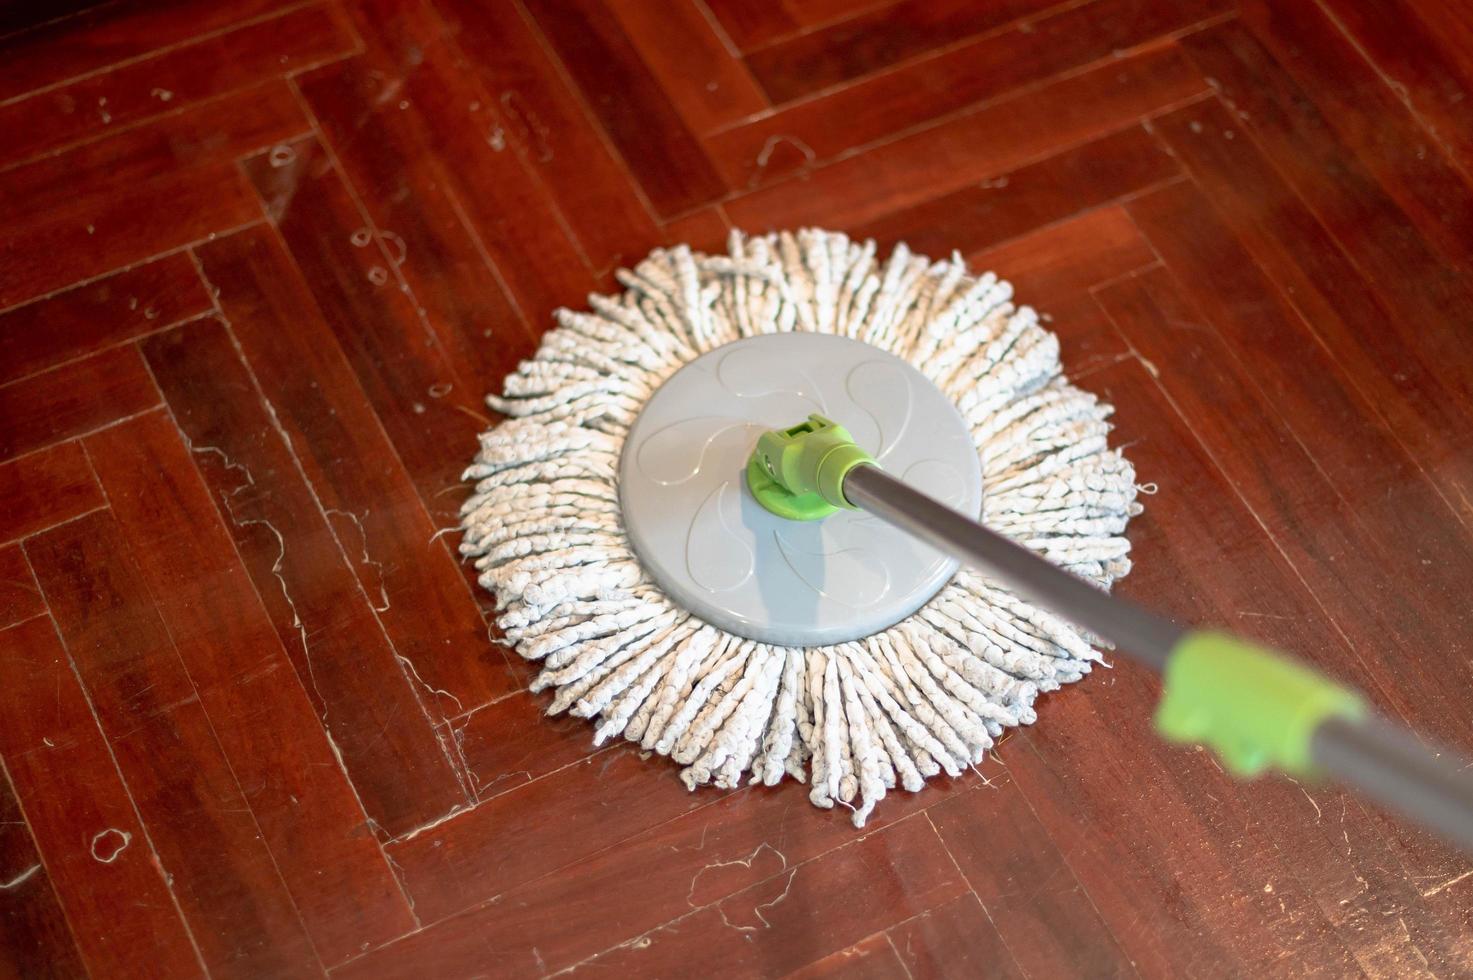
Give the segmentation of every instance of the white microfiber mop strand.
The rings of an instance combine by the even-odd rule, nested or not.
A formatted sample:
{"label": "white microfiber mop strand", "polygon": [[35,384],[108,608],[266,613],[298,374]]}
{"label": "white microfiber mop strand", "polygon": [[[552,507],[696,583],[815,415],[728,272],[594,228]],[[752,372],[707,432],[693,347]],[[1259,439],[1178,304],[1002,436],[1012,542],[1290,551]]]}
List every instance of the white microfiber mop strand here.
{"label": "white microfiber mop strand", "polygon": [[489,403],[511,419],[483,435],[477,461],[466,471],[477,490],[463,508],[463,553],[475,558],[481,583],[498,597],[501,629],[523,657],[543,662],[532,690],[555,689],[550,710],[597,720],[597,743],[617,734],[681,763],[686,784],[736,787],[744,775],[772,786],[786,774],[811,783],[810,800],[819,807],[849,806],[859,827],[889,787],[918,790],[926,777],[975,765],[1006,727],[1034,722],[1035,696],[1081,678],[1099,656],[1079,630],[965,569],[906,621],[862,640],[822,647],[780,648],[725,633],[679,608],[645,575],[624,533],[616,490],[620,448],[640,409],[667,377],[706,351],[742,337],[785,331],[817,331],[865,341],[913,364],[953,400],[972,432],[983,466],[984,522],[1075,573],[1107,587],[1130,570],[1125,524],[1139,510],[1132,466],[1106,443],[1110,408],[1062,378],[1056,339],[1029,308],[1012,305],[1010,285],[991,274],[970,277],[959,257],[935,263],[898,246],[886,263],[877,262],[873,243],[814,230],[752,238],[733,233],[728,256],[704,256],[682,247],[657,251],[618,278],[627,291],[617,297],[590,297],[592,312],[558,311],[559,324]]}

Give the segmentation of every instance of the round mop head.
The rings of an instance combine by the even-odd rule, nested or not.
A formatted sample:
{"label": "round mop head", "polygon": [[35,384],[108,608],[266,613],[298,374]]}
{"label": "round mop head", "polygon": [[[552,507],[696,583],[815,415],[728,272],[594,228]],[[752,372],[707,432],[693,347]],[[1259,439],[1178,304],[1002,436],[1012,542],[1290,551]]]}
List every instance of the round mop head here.
{"label": "round mop head", "polygon": [[898,246],[886,262],[877,262],[874,244],[814,230],[752,238],[733,233],[727,257],[660,249],[620,277],[622,296],[589,298],[592,312],[558,311],[559,324],[489,403],[510,418],[481,437],[461,545],[499,601],[499,626],[521,655],[543,663],[532,690],[555,689],[550,710],[596,720],[596,743],[618,734],[682,764],[686,785],[809,780],[813,804],[850,806],[857,827],[894,785],[913,791],[938,771],[954,776],[979,761],[1006,727],[1032,723],[1036,695],[1081,678],[1100,657],[1081,631],[862,513],[842,512],[813,525],[782,521],[744,498],[743,468],[760,429],[787,425],[814,411],[835,415],[887,469],[1018,541],[1105,589],[1130,570],[1125,524],[1139,510],[1132,466],[1106,442],[1110,408],[1062,378],[1057,341],[993,274],[970,277],[960,257],[936,263]]}

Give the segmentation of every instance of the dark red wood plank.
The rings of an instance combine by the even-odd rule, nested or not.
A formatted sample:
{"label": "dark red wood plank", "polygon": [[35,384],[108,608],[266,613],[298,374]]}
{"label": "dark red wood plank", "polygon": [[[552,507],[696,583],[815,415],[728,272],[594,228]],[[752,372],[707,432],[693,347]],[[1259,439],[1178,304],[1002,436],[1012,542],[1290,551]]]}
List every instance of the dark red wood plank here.
{"label": "dark red wood plank", "polygon": [[[645,948],[644,938],[664,924],[699,910],[729,912],[728,924],[719,926],[762,940],[760,921],[738,912],[741,895],[785,887],[798,868],[812,869],[816,859],[854,842],[856,835],[843,812],[820,815],[817,824],[791,820],[792,796],[782,791],[749,790],[735,793],[560,871],[499,895],[484,904],[364,957],[345,970],[349,977],[408,977],[420,963],[447,975],[473,971],[484,963],[488,948],[502,951],[501,965],[509,972],[551,972],[588,963],[603,952],[623,946]],[[917,795],[889,801],[889,812],[877,811],[872,834],[935,800],[936,787]],[[816,959],[844,946],[838,945],[811,955]],[[956,873],[950,862],[944,867],[948,879]],[[919,890],[931,883],[915,881]]]}
{"label": "dark red wood plank", "polygon": [[[264,832],[220,744],[180,653],[194,648],[198,638],[181,637],[177,646],[154,606],[146,581],[113,517],[103,511],[51,530],[27,543],[41,585],[141,815],[210,972],[229,976],[319,975],[321,967],[296,906],[262,837]],[[252,785],[253,794],[275,787]]]}
{"label": "dark red wood plank", "polygon": [[277,80],[174,113],[104,140],[94,141],[5,170],[0,182],[0,200],[18,225],[32,225],[82,201],[99,201],[164,174],[214,164],[230,163],[238,158],[310,131],[310,126],[287,82]]}
{"label": "dark red wood plank", "polygon": [[258,395],[224,325],[210,321],[152,338],[143,350],[223,520],[323,725],[337,750],[370,819],[392,837],[423,823],[426,813],[444,812],[467,801],[445,747],[432,730],[423,706],[374,615],[373,605],[351,569],[358,550],[344,553]]}
{"label": "dark red wood plank", "polygon": [[[417,925],[368,825],[362,807],[297,676],[170,417],[153,413],[87,438],[87,446],[123,536],[128,541],[163,624],[194,687],[274,861],[325,964],[332,965]],[[169,533],[180,526],[191,528],[189,534]]]}
{"label": "dark red wood plank", "polygon": [[5,502],[0,515],[0,542],[22,538],[106,504],[80,445],[75,442],[68,442],[45,450],[27,454],[0,466],[0,499]]}
{"label": "dark red wood plank", "polygon": [[546,700],[524,691],[513,694],[475,710],[466,717],[446,723],[478,797],[483,800],[508,791],[585,758],[598,750],[593,744],[592,731],[587,721],[565,714],[552,718],[545,714]]}
{"label": "dark red wood plank", "polygon": [[[675,975],[693,962],[706,962],[714,972],[731,976],[780,975],[830,955],[879,930],[944,904],[967,890],[938,836],[923,817],[912,817],[803,864],[605,952],[587,965],[614,971],[616,975]],[[800,912],[821,904],[828,910],[821,920]],[[834,894],[848,897],[842,904],[828,901]]]}
{"label": "dark red wood plank", "polygon": [[[1251,405],[1255,383],[1236,371],[1232,356],[1170,290],[1170,275],[1158,268],[1100,293],[1112,317],[1154,367],[1165,393],[1145,373],[1127,365],[1097,377],[1136,441],[1130,449],[1143,477],[1170,476],[1147,504],[1154,518],[1131,530],[1138,564],[1125,589],[1182,621],[1222,625],[1303,657],[1386,705],[1366,667],[1368,634],[1343,611],[1363,600],[1335,595],[1321,584],[1340,567],[1373,567],[1375,555],[1362,553],[1355,516],[1324,487],[1322,473],[1294,462],[1303,451],[1263,407]],[[1041,720],[1028,739],[1052,765],[1108,730],[1125,744],[1148,745],[1116,768],[1085,766],[1076,754],[1072,790],[1012,763],[1012,773],[1045,821],[1077,791],[1103,799],[1109,779],[1130,777],[1144,789],[1158,779],[1171,780],[1205,822],[1193,839],[1246,841],[1230,856],[1201,847],[1199,871],[1219,879],[1231,867],[1246,876],[1237,888],[1255,891],[1256,921],[1242,928],[1278,930],[1285,921],[1326,923],[1367,974],[1404,973],[1425,955],[1455,973],[1468,951],[1452,934],[1462,927],[1427,910],[1413,875],[1449,876],[1457,860],[1427,836],[1373,815],[1348,791],[1275,779],[1232,785],[1202,755],[1156,748],[1145,725],[1156,694],[1135,669],[1120,664],[1094,693],[1097,719],[1083,722],[1084,707],[1059,698],[1059,714]],[[1127,952],[1143,938],[1115,918],[1117,901],[1136,901],[1092,880],[1098,856],[1069,858]],[[1284,524],[1275,509],[1297,499],[1313,499],[1318,520]],[[1237,942],[1248,956],[1260,956],[1290,938],[1261,936]],[[1093,805],[1074,799],[1067,820],[1102,818]],[[1258,857],[1265,835],[1289,864]],[[1262,313],[1263,305],[1245,296],[1244,307]],[[1163,801],[1150,805],[1151,813],[1177,806]],[[1265,529],[1273,535],[1271,551],[1262,550]]]}
{"label": "dark red wood plank", "polygon": [[978,272],[990,270],[1013,283],[1015,303],[1035,306],[1046,326],[1060,337],[1062,362],[1071,378],[1076,379],[1130,356],[1127,344],[1090,296],[1089,288],[1157,262],[1154,254],[1122,207],[1114,205],[1085,213],[968,257],[968,264]]}
{"label": "dark red wood plank", "polygon": [[[393,645],[438,712],[457,713],[489,702],[522,686],[498,648],[487,644],[484,622],[467,584],[429,516],[313,298],[275,236],[267,229],[255,229],[200,247],[199,254],[207,280],[220,291],[220,303],[281,429],[346,552],[356,556],[354,569]],[[435,449],[449,472],[451,461],[463,459],[455,441]],[[424,398],[427,411],[441,412],[442,399]],[[453,515],[457,503],[454,497],[441,496],[445,510]],[[380,295],[403,295],[391,286]]]}
{"label": "dark red wood plank", "polygon": [[1074,145],[1117,131],[1142,116],[1198,96],[1207,90],[1206,82],[1174,47],[1144,53],[999,101],[876,148],[761,189],[722,206],[736,226],[753,231],[809,225],[853,227],[895,211],[956,190],[981,179],[1001,174]]}
{"label": "dark red wood plank", "polygon": [[20,545],[14,544],[0,547],[0,630],[44,613],[46,606],[32,575]]}
{"label": "dark red wood plank", "polygon": [[794,980],[838,980],[864,980],[868,978],[888,978],[906,975],[906,969],[885,933],[879,933],[862,942],[821,959],[789,975]]}
{"label": "dark red wood plank", "polygon": [[[992,957],[1005,956],[1003,967],[1027,976],[1087,976],[1131,975],[1127,959],[1050,836],[1004,768],[998,765],[983,789],[941,802],[927,813],[981,905],[963,902],[955,912],[958,918],[987,924],[979,932]],[[941,958],[958,944],[944,931],[922,943],[923,959]],[[978,972],[991,973],[992,966],[980,958],[971,961]],[[945,930],[945,919],[930,924],[928,929]]]}
{"label": "dark red wood plank", "polygon": [[1054,5],[1052,0],[1000,0],[982,5],[965,0],[908,0],[749,53],[746,60],[757,80],[775,103],[786,102],[871,73],[973,35],[997,29],[1015,20],[1031,17]]}
{"label": "dark red wood plank", "polygon": [[1122,206],[1110,206],[1092,210],[972,254],[964,253],[971,268],[994,271],[1014,284],[1016,300],[1047,309],[1055,296],[1071,299],[1087,296],[1088,289],[1154,263],[1157,257]]}
{"label": "dark red wood plank", "polygon": [[1464,104],[1473,94],[1473,17],[1459,4],[1410,3],[1405,0],[1382,0],[1377,4],[1338,0],[1326,0],[1324,6],[1343,30],[1390,83],[1442,145],[1452,162],[1466,173],[1473,162],[1473,123]]}
{"label": "dark red wood plank", "polygon": [[[359,237],[374,253],[386,247],[448,352],[480,391],[498,386],[531,344],[528,323],[477,236],[468,228],[461,199],[450,191],[453,179],[437,156],[424,151],[413,118],[392,99],[378,104],[384,111],[376,111],[373,88],[383,86],[382,73],[355,59],[302,78],[302,88],[336,153],[371,214],[379,241],[367,226]],[[583,262],[575,256],[573,265],[551,270],[550,278],[568,280],[567,272],[584,272]],[[544,294],[540,275],[531,282],[516,283]],[[514,243],[510,238],[491,238],[499,251]],[[543,227],[549,237],[561,234],[556,221]],[[523,299],[535,308],[545,302],[537,295]],[[486,145],[479,126],[472,133],[482,146]],[[516,220],[512,213],[502,212],[506,220]]]}
{"label": "dark red wood plank", "polygon": [[691,132],[698,136],[767,109],[769,104],[739,58],[730,54],[696,0],[677,0],[671,3],[656,5],[634,0],[615,0],[609,5],[622,30],[667,95]]}
{"label": "dark red wood plank", "polygon": [[700,0],[715,18],[728,37],[739,50],[746,51],[764,43],[797,31],[801,25],[784,5],[766,0]]}
{"label": "dark red wood plank", "polygon": [[1473,519],[1473,404],[1466,395],[1473,390],[1473,364],[1458,354],[1459,337],[1447,329],[1432,329],[1382,300],[1304,203],[1249,140],[1229,137],[1239,123],[1221,104],[1204,102],[1153,121],[1153,129],[1188,169],[1217,214],[1320,340],[1352,385],[1385,421],[1467,523]]}
{"label": "dark red wood plank", "polygon": [[[488,801],[444,823],[435,825],[386,847],[423,920],[432,922],[624,841],[646,829],[714,801],[715,793],[690,793],[678,779],[676,769],[663,760],[642,761],[635,750],[622,746],[593,756]],[[588,805],[568,805],[575,800],[584,800]]]}
{"label": "dark red wood plank", "polygon": [[806,28],[811,28],[857,16],[874,9],[892,4],[897,0],[781,0],[781,5],[797,23]]}
{"label": "dark red wood plank", "polygon": [[1230,23],[1185,39],[1182,45],[1211,78],[1239,119],[1241,129],[1254,138],[1266,156],[1297,191],[1378,295],[1409,322],[1423,326],[1417,333],[1434,374],[1466,401],[1473,392],[1473,381],[1461,336],[1465,322],[1459,311],[1473,308],[1473,291],[1464,275],[1444,263],[1424,238],[1408,229],[1408,217],[1342,142],[1309,97],[1240,24]]}
{"label": "dark red wood plank", "polygon": [[160,329],[209,310],[212,306],[187,255],[177,254],[81,286],[0,315],[0,383],[11,381]]}
{"label": "dark red wood plank", "polygon": [[[477,434],[491,422],[480,402],[482,394],[429,328],[423,308],[400,280],[394,265],[398,253],[371,239],[363,245],[366,219],[321,146],[311,138],[290,145],[289,160],[263,153],[243,164],[304,278],[313,285],[316,304],[376,410],[378,417],[426,502],[437,501],[436,494],[457,483]],[[447,447],[464,447],[461,452],[446,452]]]}
{"label": "dark red wood plank", "polygon": [[[792,785],[722,794],[704,792],[680,796],[667,761],[642,761],[626,749],[615,749],[482,804],[478,810],[431,832],[428,843],[413,839],[394,849],[404,867],[428,892],[448,884],[456,897],[434,898],[438,906],[468,905],[479,890],[481,904],[372,954],[353,966],[364,975],[399,974],[431,956],[441,972],[471,971],[487,946],[508,951],[508,971],[561,970],[654,929],[663,923],[785,874],[789,869],[852,841],[856,834],[844,809],[810,814],[803,787]],[[898,792],[872,815],[867,833],[902,819],[952,793],[966,794],[968,787],[941,780],[916,794]],[[452,873],[462,860],[477,866],[486,877],[443,882],[428,867],[421,878],[414,869],[429,858],[446,861]],[[568,799],[584,800],[574,821],[590,829],[562,838],[546,814],[566,811]],[[458,848],[462,856],[444,858],[440,851]],[[503,881],[525,881],[502,890]]]}
{"label": "dark red wood plank", "polygon": [[103,5],[80,16],[52,23],[3,40],[4,56],[0,58],[0,100],[8,100],[41,88],[207,34],[266,14],[293,1],[289,0],[238,0],[229,4],[200,4],[194,0],[125,0]]}
{"label": "dark red wood plank", "polygon": [[527,7],[629,167],[659,218],[672,218],[723,196],[726,188],[697,141],[612,14],[593,0],[527,0]]}
{"label": "dark red wood plank", "polygon": [[1318,4],[1270,4],[1252,0],[1244,5],[1243,19],[1322,113],[1339,139],[1352,151],[1434,247],[1465,274],[1473,271],[1473,189],[1466,181],[1468,160],[1461,169],[1450,164],[1434,135],[1424,127]]}
{"label": "dark red wood plank", "polygon": [[[496,344],[468,362],[457,358],[455,349],[470,341],[462,323],[449,347],[433,331],[426,309],[403,281],[397,263],[404,244],[380,234],[380,241],[324,148],[311,138],[286,147],[286,156],[263,155],[242,164],[258,188],[304,281],[319,284],[314,299],[351,367],[416,488],[437,533],[458,525],[458,503],[464,496],[461,477],[467,457],[445,451],[450,446],[473,446],[479,433],[491,424],[491,412],[483,403],[484,382],[472,373],[483,360],[499,363],[504,351]],[[329,507],[328,516],[361,523],[364,514]],[[479,598],[472,565],[463,564],[461,570]],[[455,703],[456,714],[484,702]],[[513,333],[530,347],[531,337]]]}
{"label": "dark red wood plank", "polygon": [[277,76],[346,55],[356,44],[336,8],[317,4],[185,46],[13,102],[0,103],[0,129],[13,134],[0,152],[0,164],[23,160],[66,145],[103,136],[189,104],[204,101]]}
{"label": "dark red wood plank", "polygon": [[694,250],[714,254],[726,254],[731,227],[722,214],[719,205],[697,211],[669,223],[664,228],[666,243],[670,245],[686,244]]}
{"label": "dark red wood plank", "polygon": [[0,903],[0,975],[19,978],[85,977],[86,972],[67,921],[8,779],[0,771],[0,892],[4,893]]}
{"label": "dark red wood plank", "polygon": [[[1473,695],[1473,664],[1458,651],[1473,648],[1459,622],[1468,614],[1465,585],[1473,571],[1473,547],[1448,504],[1423,476],[1423,468],[1345,382],[1337,367],[1213,215],[1207,201],[1185,183],[1145,196],[1128,207],[1201,314],[1169,306],[1158,331],[1147,318],[1133,322],[1132,344],[1159,366],[1213,365],[1219,373],[1211,375],[1199,367],[1189,389],[1180,393],[1197,425],[1214,436],[1208,447],[1242,446],[1248,433],[1261,433],[1251,466],[1232,474],[1240,490],[1284,546],[1303,550],[1298,572],[1356,643],[1359,655],[1399,709],[1431,733],[1463,742],[1473,741],[1473,723],[1457,706]],[[1399,583],[1398,589],[1364,590],[1351,584],[1361,562]],[[1324,523],[1301,520],[1313,501],[1342,519]],[[1433,670],[1420,656],[1428,648],[1444,649],[1450,657]],[[1189,329],[1205,319],[1207,331]],[[1343,554],[1349,564],[1325,559]]]}
{"label": "dark red wood plank", "polygon": [[891,928],[887,937],[897,952],[906,974],[912,980],[930,980],[958,976],[983,976],[1010,980],[1027,976],[1021,969],[976,895],[968,892],[922,915]]}
{"label": "dark red wood plank", "polygon": [[976,184],[891,213],[851,229],[856,237],[875,240],[885,252],[901,240],[919,253],[943,257],[954,251],[970,254],[1175,177],[1180,173],[1179,165],[1139,126],[1133,126]]}
{"label": "dark red wood plank", "polygon": [[102,427],[117,419],[145,411],[159,404],[159,395],[137,350],[130,346],[113,349],[0,387],[0,459],[8,459]]}
{"label": "dark red wood plank", "polygon": [[[393,0],[363,4],[361,29],[370,40],[371,56],[327,68],[302,80],[302,86],[329,143],[380,232],[391,233],[390,250],[440,335],[454,340],[458,359],[485,366],[478,374],[484,389],[498,383],[519,357],[531,353],[523,322],[544,330],[558,305],[581,305],[595,282],[546,187],[505,136],[506,121],[486,87],[460,64],[463,56],[443,38],[444,27],[432,12]],[[509,292],[521,317],[505,301]]]}
{"label": "dark red wood plank", "polygon": [[441,0],[434,6],[446,17],[466,57],[496,99],[495,111],[503,118],[504,136],[549,186],[596,273],[636,262],[661,239],[625,165],[610,148],[532,26],[527,23],[516,3],[481,4],[472,0]]}
{"label": "dark red wood plank", "polygon": [[1031,19],[1027,25],[984,36],[932,57],[865,78],[825,96],[799,101],[708,138],[708,153],[731,187],[746,188],[876,142],[958,110],[1008,96],[1019,89],[1147,45],[1157,44],[1229,9],[1226,0],[1166,2],[1159,0],[1096,0]]}
{"label": "dark red wood plank", "polygon": [[162,864],[141,823],[50,617],[37,617],[0,634],[0,702],[7,723],[0,725],[0,751],[50,880],[65,911],[80,952],[94,976],[201,977],[202,964],[178,910],[169,876],[181,870],[175,863]]}
{"label": "dark red wood plank", "polygon": [[[168,173],[97,200],[81,200],[25,228],[0,230],[0,309],[15,305],[79,281],[142,261],[218,232],[240,227],[261,218],[260,206],[233,162],[186,172]],[[68,257],[65,263],[54,261],[57,254]]]}
{"label": "dark red wood plank", "polygon": [[69,18],[80,12],[99,5],[105,0],[58,0],[43,9],[34,9],[26,5],[12,6],[0,12],[0,38],[19,32],[33,29],[58,19]]}
{"label": "dark red wood plank", "polygon": [[[1354,972],[1355,962],[1298,876],[1309,862],[1346,862],[1337,827],[1321,824],[1306,838],[1320,842],[1314,850],[1281,851],[1269,834],[1300,829],[1315,818],[1306,801],[1267,807],[1268,785],[1240,788],[1203,756],[1162,746],[1149,725],[1159,688],[1156,679],[1126,661],[1042,702],[1037,722],[1001,753],[1016,786],[1022,791],[1126,954],[1145,976],[1212,970],[1227,975],[1260,974],[1292,956],[1331,974]],[[1277,638],[1295,650],[1307,647],[1295,638],[1317,636],[1322,647],[1331,633],[1283,562],[1264,550],[1262,533],[1175,419],[1141,363],[1131,362],[1094,374],[1090,385],[1114,405],[1132,443],[1130,454],[1142,479],[1171,476],[1130,529],[1136,568],[1119,590],[1185,621],[1219,621],[1240,608],[1286,619],[1242,621],[1247,633],[1264,624],[1294,627]],[[1352,873],[1367,871],[1353,863],[1343,874],[1352,889],[1322,896],[1329,905],[1355,892]],[[1236,896],[1230,905],[1218,901],[1223,893]]]}

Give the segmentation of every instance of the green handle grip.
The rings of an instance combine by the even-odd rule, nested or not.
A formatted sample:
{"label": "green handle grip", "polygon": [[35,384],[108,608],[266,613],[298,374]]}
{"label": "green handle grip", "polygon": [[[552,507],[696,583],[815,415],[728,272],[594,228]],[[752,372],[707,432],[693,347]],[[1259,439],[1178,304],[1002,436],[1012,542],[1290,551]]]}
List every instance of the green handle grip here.
{"label": "green handle grip", "polygon": [[1330,718],[1365,719],[1368,710],[1359,695],[1283,655],[1222,633],[1190,631],[1176,646],[1163,672],[1164,693],[1155,717],[1156,728],[1165,740],[1181,743],[1202,743],[1214,749],[1234,776],[1253,777],[1272,767],[1296,776],[1315,776],[1310,743],[1316,729]]}

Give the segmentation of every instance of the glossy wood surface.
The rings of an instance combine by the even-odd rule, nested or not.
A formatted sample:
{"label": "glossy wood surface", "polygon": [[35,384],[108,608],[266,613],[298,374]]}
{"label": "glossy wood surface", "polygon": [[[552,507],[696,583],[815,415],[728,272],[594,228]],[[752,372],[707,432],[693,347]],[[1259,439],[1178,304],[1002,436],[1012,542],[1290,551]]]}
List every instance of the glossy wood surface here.
{"label": "glossy wood surface", "polygon": [[1116,406],[1116,433],[1152,494],[1130,529],[1136,567],[1120,591],[1184,621],[1216,623],[1297,651],[1424,734],[1473,751],[1473,139],[1473,17],[1447,0],[997,0],[234,0],[69,2],[0,14],[0,977],[474,977],[478,976],[1129,977],[1465,976],[1473,973],[1473,862],[1341,790],[1282,779],[1235,783],[1206,754],[1165,747],[1150,730],[1159,682],[1124,661],[1040,702],[1038,724],[1013,734],[974,773],[886,799],[862,833],[793,786],[687,793],[671,765],[622,744],[595,748],[586,723],[545,717],[527,666],[495,640],[494,606],[455,551],[461,472],[493,416],[480,397],[534,349],[555,308],[614,287],[613,271],[663,244],[721,249],[727,233],[820,224],[998,271],[1052,322],[1069,373]]}

